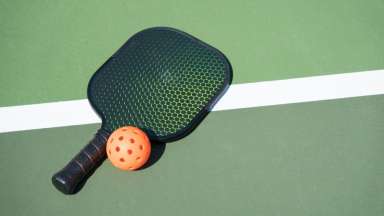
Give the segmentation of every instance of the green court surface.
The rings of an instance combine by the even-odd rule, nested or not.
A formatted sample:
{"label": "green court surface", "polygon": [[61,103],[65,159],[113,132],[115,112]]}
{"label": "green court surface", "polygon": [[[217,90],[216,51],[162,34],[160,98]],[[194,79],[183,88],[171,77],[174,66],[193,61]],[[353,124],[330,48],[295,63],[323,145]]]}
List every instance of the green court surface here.
{"label": "green court surface", "polygon": [[[61,194],[51,184],[51,176],[88,142],[100,125],[96,124],[0,133],[0,215],[247,215],[290,215],[294,216],[321,215],[367,215],[371,216],[384,215],[384,95],[379,95],[211,112],[195,131],[184,139],[167,144],[164,153],[156,163],[148,168],[137,172],[123,172],[116,169],[107,160],[93,175],[79,193],[69,196]],[[364,71],[384,68],[384,0],[266,1],[257,0],[231,1],[6,1],[0,0],[0,107],[82,99],[86,98],[86,88],[89,78],[106,59],[110,56],[135,32],[154,26],[169,26],[183,30],[205,41],[225,53],[233,66],[234,84]],[[14,119],[21,124],[26,119]]]}

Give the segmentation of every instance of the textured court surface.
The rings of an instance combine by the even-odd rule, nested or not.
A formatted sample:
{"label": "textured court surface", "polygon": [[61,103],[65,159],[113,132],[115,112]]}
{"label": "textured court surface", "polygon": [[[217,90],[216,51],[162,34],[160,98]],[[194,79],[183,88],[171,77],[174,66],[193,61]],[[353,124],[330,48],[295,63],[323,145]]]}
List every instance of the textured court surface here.
{"label": "textured court surface", "polygon": [[[152,166],[139,172],[127,173],[115,170],[108,161],[94,174],[80,193],[73,196],[65,196],[56,191],[50,182],[51,175],[66,163],[92,136],[98,124],[7,133],[0,133],[0,215],[236,215],[290,215],[294,216],[321,215],[384,215],[384,95],[213,112],[205,120],[191,135],[180,141],[167,144],[162,157]],[[107,2],[83,1],[0,1],[0,106],[20,105],[85,98],[87,82],[93,72],[134,33],[151,26],[171,26],[185,31],[220,49],[227,55],[234,69],[234,83],[242,83],[371,70],[384,68],[384,2],[380,0],[270,1],[111,1]],[[22,124],[23,119],[14,119]]]}

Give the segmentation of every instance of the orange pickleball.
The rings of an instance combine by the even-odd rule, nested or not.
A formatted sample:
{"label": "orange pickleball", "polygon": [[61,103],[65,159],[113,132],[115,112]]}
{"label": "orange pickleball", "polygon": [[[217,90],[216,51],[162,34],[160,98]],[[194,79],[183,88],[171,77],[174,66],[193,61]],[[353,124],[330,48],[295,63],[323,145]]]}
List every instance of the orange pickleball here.
{"label": "orange pickleball", "polygon": [[138,128],[131,126],[126,126],[116,129],[110,136],[107,142],[106,151],[107,151],[107,155],[112,164],[116,167],[123,170],[135,170],[143,166],[147,161],[150,155],[151,150],[151,146],[150,141],[146,133]]}

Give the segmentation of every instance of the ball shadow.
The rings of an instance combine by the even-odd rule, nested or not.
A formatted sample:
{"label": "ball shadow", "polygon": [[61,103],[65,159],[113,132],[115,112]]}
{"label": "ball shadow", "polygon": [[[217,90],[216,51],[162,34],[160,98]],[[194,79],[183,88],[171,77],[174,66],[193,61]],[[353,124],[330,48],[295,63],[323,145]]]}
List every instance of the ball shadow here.
{"label": "ball shadow", "polygon": [[166,147],[166,143],[162,142],[160,142],[152,141],[151,146],[151,152],[148,161],[139,169],[137,170],[140,171],[146,169],[154,165],[162,156],[164,152]]}

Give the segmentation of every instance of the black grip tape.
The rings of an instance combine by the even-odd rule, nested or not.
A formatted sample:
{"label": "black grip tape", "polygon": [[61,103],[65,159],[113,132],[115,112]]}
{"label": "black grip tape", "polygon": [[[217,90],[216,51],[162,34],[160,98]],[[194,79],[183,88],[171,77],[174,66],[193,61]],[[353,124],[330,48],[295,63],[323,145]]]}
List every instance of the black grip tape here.
{"label": "black grip tape", "polygon": [[55,187],[60,191],[65,194],[72,194],[76,193],[89,176],[98,166],[101,162],[105,160],[106,156],[106,143],[108,138],[110,134],[107,131],[100,129],[95,135],[93,139],[61,170],[52,176],[52,182]]}

